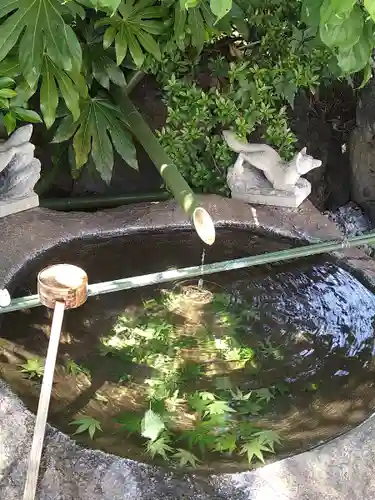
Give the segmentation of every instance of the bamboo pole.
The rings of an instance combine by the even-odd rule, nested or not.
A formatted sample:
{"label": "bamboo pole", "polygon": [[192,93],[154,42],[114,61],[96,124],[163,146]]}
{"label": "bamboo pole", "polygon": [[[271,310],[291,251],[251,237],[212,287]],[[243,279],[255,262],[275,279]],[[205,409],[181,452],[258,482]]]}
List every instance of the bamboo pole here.
{"label": "bamboo pole", "polygon": [[118,88],[113,87],[113,92],[115,100],[126,118],[129,128],[147,153],[167,185],[173,196],[193,223],[199,237],[208,245],[212,245],[215,240],[215,230],[213,222],[209,214],[198,202],[195,195],[190,187],[166,153],[153,133],[141,115],[135,107],[125,91]]}
{"label": "bamboo pole", "polygon": [[[89,285],[87,289],[87,295],[92,296],[146,286],[155,285],[173,280],[191,278],[217,273],[261,265],[279,262],[331,252],[338,251],[367,244],[375,243],[375,231],[363,235],[357,236],[346,239],[307,245],[295,248],[273,252],[252,256],[208,264],[160,272],[139,276],[110,281]],[[38,295],[32,295],[13,299],[9,305],[5,307],[0,307],[0,313],[4,313],[24,309],[36,307],[41,304]]]}
{"label": "bamboo pole", "polygon": [[163,201],[171,198],[171,194],[161,190],[160,192],[137,194],[112,195],[106,196],[99,196],[95,195],[91,196],[79,196],[71,198],[41,198],[39,205],[41,207],[53,210],[72,211],[82,209],[98,209],[117,206],[127,204],[143,202],[148,202]]}

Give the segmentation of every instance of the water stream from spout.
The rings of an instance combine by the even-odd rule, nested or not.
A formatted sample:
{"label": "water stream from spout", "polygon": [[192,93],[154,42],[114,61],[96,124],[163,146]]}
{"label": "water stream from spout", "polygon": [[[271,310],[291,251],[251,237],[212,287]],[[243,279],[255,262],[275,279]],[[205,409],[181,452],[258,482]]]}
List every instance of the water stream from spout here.
{"label": "water stream from spout", "polygon": [[[203,269],[205,258],[206,253],[206,249],[204,247],[202,251],[201,262],[201,266],[202,274],[203,276]],[[198,282],[198,287],[201,288],[203,287],[203,282],[204,284],[203,278],[201,277]]]}

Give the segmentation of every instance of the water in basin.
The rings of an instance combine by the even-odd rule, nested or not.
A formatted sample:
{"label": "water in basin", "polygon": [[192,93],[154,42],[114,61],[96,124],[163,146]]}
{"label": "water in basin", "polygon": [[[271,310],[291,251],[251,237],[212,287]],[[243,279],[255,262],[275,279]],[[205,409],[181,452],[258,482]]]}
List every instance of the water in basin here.
{"label": "water in basin", "polygon": [[[86,432],[74,437],[87,446],[96,447],[115,454],[145,461],[150,460],[139,435],[129,435],[120,423],[131,414],[142,415],[150,407],[149,394],[153,391],[152,409],[162,415],[161,403],[175,406],[173,411],[177,433],[191,430],[192,411],[185,408],[184,397],[203,393],[216,394],[219,399],[226,393],[233,408],[239,409],[243,402],[250,409],[245,417],[247,425],[276,432],[281,437],[281,445],[276,446],[276,458],[308,449],[356,426],[372,413],[375,400],[373,359],[375,295],[336,262],[326,256],[206,276],[201,290],[196,287],[198,280],[148,287],[91,298],[81,309],[67,312],[63,328],[50,411],[50,422],[71,435],[77,427],[69,425],[72,420],[84,417],[94,418],[102,424],[92,441]],[[14,278],[15,294],[35,293],[35,276],[41,268],[52,263],[67,262],[84,267],[91,283],[201,263],[202,247],[196,236],[190,232],[172,231],[74,241],[50,250],[31,263]],[[45,308],[8,314],[3,317],[0,332],[0,374],[21,397],[32,411],[36,411],[41,381],[26,376],[19,368],[29,357],[45,357],[51,314]],[[292,247],[290,240],[228,228],[219,231],[217,243],[205,252],[206,263]],[[232,453],[215,451],[202,457],[198,449],[194,451],[201,461],[195,465],[199,471],[238,470],[248,467],[245,453],[240,455],[242,441]],[[178,384],[168,386],[168,376],[177,352],[184,365],[178,365]],[[248,401],[239,402],[239,391],[242,395],[253,394]],[[141,328],[135,342],[131,324]],[[275,456],[264,452],[265,459],[274,460]],[[164,459],[155,457],[156,462],[165,464]],[[122,345],[115,345],[120,336]],[[178,446],[185,447],[183,439]]]}

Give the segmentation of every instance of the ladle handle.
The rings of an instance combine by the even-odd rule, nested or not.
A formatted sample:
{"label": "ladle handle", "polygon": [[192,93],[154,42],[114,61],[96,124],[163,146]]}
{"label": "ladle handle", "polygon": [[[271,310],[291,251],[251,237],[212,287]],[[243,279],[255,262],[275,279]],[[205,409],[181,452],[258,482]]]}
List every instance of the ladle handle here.
{"label": "ladle handle", "polygon": [[45,431],[50,401],[56,360],[59,344],[65,308],[65,303],[57,301],[55,304],[50,337],[47,353],[41,390],[36,419],[32,444],[28,463],[27,474],[23,498],[23,500],[34,500],[36,492]]}

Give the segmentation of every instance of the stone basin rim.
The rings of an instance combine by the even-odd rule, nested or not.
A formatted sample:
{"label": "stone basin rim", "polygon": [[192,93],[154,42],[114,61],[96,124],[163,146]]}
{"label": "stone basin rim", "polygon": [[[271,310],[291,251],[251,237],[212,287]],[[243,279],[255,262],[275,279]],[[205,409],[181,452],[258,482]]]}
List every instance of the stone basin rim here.
{"label": "stone basin rim", "polygon": [[[62,213],[40,208],[16,214],[0,221],[0,230],[3,237],[3,243],[0,249],[0,289],[10,284],[10,292],[13,286],[13,277],[34,258],[49,249],[64,242],[89,237],[120,236],[148,230],[169,229],[178,230],[192,227],[175,203],[163,202],[138,204],[94,213]],[[359,426],[309,451],[300,453],[289,458],[281,459],[263,467],[246,472],[219,474],[211,474],[204,485],[192,473],[179,480],[180,475],[168,472],[161,468],[107,454],[101,451],[83,448],[75,443],[71,438],[50,426],[46,439],[46,463],[53,461],[50,455],[59,442],[68,448],[77,456],[91,456],[104,461],[110,468],[121,463],[135,474],[135,468],[151,478],[168,482],[168,478],[189,483],[191,496],[180,498],[219,498],[230,498],[234,500],[258,500],[256,489],[260,484],[264,488],[273,482],[281,481],[283,467],[295,464],[301,470],[306,468],[310,469],[313,463],[336,467],[332,455],[332,448],[339,455],[341,447],[346,450],[352,439],[363,438],[363,433],[375,437],[375,418],[372,414]],[[238,227],[307,242],[337,239],[343,236],[334,225],[307,201],[298,209],[277,209],[270,207],[259,207],[255,209],[243,203],[214,196],[202,196],[202,201],[205,208],[210,212],[217,227]],[[375,289],[375,264],[367,255],[358,249],[347,249],[333,255],[340,265],[359,277],[364,284],[371,289]],[[16,411],[22,413],[22,418],[28,422],[28,426],[33,427],[34,415],[29,412],[18,397],[0,379],[0,416],[9,416]],[[267,496],[271,499],[320,499],[323,491],[319,490],[316,495],[307,493],[302,496]],[[13,500],[11,485],[2,486],[0,459],[0,496]],[[335,477],[335,487],[340,496],[334,494],[322,498],[347,498],[352,500],[361,496],[342,496],[343,484],[338,484]],[[62,500],[84,500],[90,498],[83,495],[75,497],[63,496]],[[25,464],[23,454],[19,461],[19,468],[24,474]],[[373,495],[361,498],[375,498],[375,482],[371,480]],[[26,435],[24,441],[25,446],[30,446],[30,436]],[[255,487],[250,491],[246,485],[249,480]],[[124,496],[112,497],[126,500],[136,497]],[[40,496],[45,500],[59,497]],[[48,476],[48,470],[44,470],[44,477]],[[149,498],[146,493],[139,498]],[[159,498],[170,498],[164,494]],[[371,453],[375,454],[375,444]],[[305,472],[313,476],[310,470]]]}

